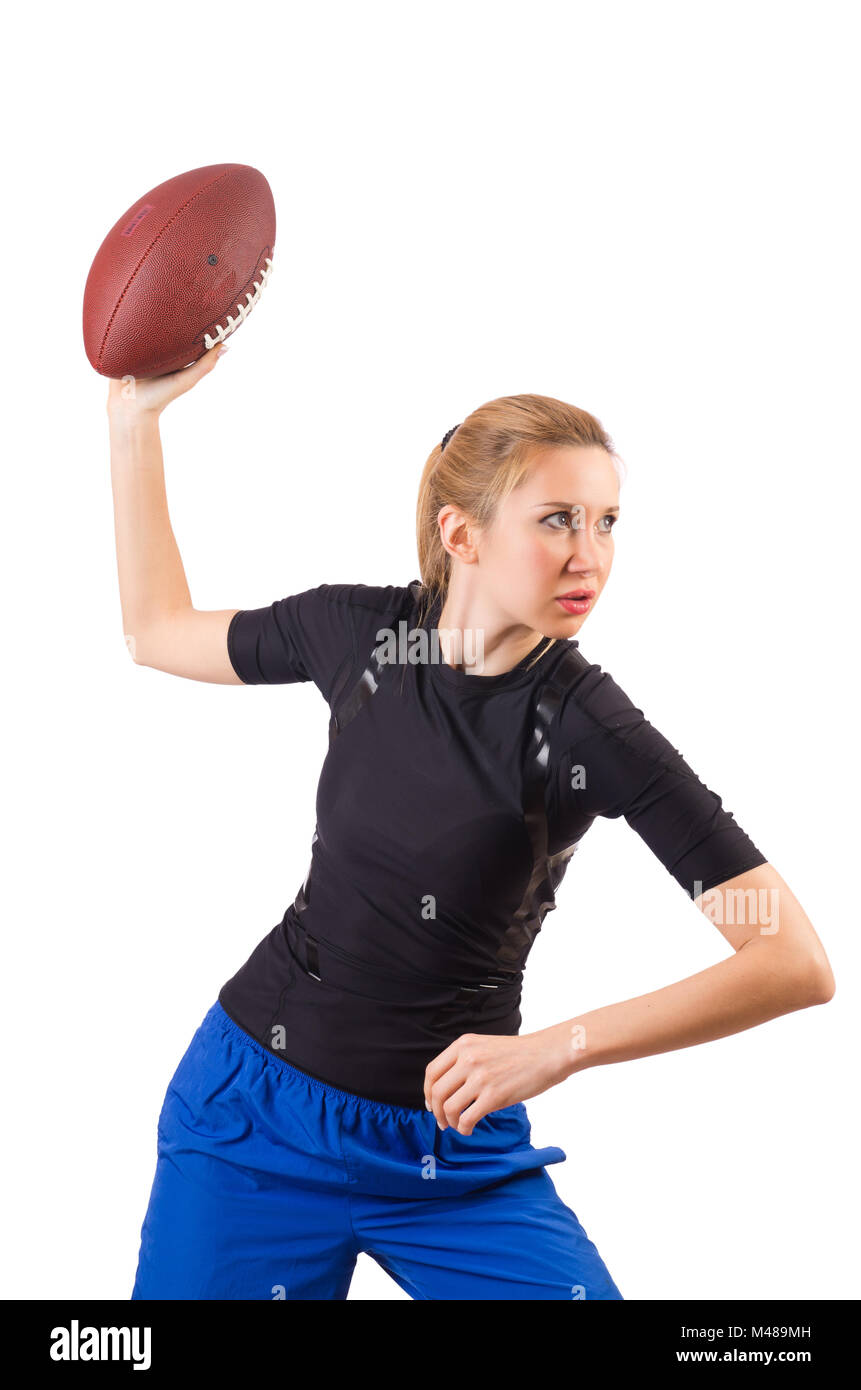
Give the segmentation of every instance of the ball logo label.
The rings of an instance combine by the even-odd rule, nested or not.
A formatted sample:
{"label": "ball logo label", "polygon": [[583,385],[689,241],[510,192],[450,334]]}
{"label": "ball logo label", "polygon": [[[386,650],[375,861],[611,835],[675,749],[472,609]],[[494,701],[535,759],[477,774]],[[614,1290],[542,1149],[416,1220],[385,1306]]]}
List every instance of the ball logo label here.
{"label": "ball logo label", "polygon": [[131,220],[120,234],[125,237],[131,236],[145,217],[152,211],[154,205],[146,204],[137,211]]}

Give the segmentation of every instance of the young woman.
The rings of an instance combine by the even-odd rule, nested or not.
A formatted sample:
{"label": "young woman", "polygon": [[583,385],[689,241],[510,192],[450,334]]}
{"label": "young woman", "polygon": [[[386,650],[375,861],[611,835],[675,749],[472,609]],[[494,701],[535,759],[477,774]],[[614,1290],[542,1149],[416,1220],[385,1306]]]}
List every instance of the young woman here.
{"label": "young woman", "polygon": [[[108,401],[120,590],[126,639],[136,662],[191,679],[228,684],[315,682],[330,708],[330,745],[320,779],[311,866],[294,902],[213,1002],[170,1081],[159,1118],[157,1167],[143,1228],[133,1299],[345,1299],[358,1253],[367,1252],[415,1299],[622,1299],[621,1292],[576,1216],[557,1193],[546,1167],[566,1159],[562,1148],[532,1146],[525,1101],[587,1068],[701,1043],[832,998],[833,974],[815,931],[785,882],[728,811],[605,671],[582,656],[574,637],[604,590],[612,563],[620,480],[612,442],[594,416],[556,399],[527,394],[490,401],[447,434],[425,463],[418,504],[419,580],[406,585],[324,584],[255,610],[194,610],[166,506],[158,417],[166,405],[215,366],[215,349],[187,370],[128,389],[112,381]],[[577,844],[597,816],[624,817],[734,948],[731,957],[663,989],[519,1036],[519,1004],[525,960]]]}

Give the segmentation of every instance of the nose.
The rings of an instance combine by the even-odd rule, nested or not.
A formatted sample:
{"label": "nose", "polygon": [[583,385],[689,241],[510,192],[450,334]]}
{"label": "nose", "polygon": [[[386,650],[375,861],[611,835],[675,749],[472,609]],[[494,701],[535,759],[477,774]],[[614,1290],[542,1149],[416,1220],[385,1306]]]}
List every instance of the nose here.
{"label": "nose", "polygon": [[606,558],[599,546],[598,540],[588,528],[584,526],[571,532],[571,552],[566,568],[582,579],[600,575]]}

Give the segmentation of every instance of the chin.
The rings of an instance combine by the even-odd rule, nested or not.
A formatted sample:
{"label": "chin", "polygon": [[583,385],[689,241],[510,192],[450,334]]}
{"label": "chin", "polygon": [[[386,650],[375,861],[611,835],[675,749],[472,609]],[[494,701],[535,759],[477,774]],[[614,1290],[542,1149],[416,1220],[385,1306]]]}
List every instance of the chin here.
{"label": "chin", "polygon": [[569,615],[567,622],[563,622],[563,631],[565,638],[577,637],[580,633],[590,614],[583,615]]}

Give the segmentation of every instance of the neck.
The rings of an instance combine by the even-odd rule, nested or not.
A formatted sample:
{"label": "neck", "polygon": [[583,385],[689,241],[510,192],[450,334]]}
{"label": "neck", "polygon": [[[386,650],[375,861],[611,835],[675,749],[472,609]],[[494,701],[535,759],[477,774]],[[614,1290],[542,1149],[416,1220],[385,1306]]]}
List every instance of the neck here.
{"label": "neck", "polygon": [[478,674],[489,676],[503,674],[514,668],[540,643],[539,649],[529,663],[528,670],[556,640],[510,620],[492,603],[479,596],[453,593],[450,589],[445,597],[436,623],[442,656],[446,664],[457,670],[469,669]]}

